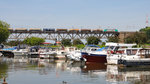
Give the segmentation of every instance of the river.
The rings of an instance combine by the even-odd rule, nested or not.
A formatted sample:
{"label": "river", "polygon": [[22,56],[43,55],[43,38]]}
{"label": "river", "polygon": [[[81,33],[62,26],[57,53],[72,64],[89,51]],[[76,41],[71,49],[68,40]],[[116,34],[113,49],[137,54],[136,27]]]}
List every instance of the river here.
{"label": "river", "polygon": [[118,66],[114,65],[108,65],[96,63],[86,63],[76,62],[65,60],[42,59],[32,58],[21,58],[17,59],[11,58],[0,58],[0,84],[3,82],[3,77],[6,77],[6,82],[9,84],[149,84],[150,82],[150,68],[146,67],[123,67],[119,68]]}

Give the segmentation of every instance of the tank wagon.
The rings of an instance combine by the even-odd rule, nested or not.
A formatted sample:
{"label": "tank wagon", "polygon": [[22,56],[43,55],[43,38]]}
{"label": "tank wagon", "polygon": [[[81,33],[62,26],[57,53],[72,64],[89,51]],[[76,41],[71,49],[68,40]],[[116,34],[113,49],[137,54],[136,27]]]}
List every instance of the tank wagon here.
{"label": "tank wagon", "polygon": [[35,33],[43,31],[39,28],[31,28],[30,27],[29,32]]}
{"label": "tank wagon", "polygon": [[91,31],[91,29],[81,29],[81,32],[86,33],[92,32]]}
{"label": "tank wagon", "polygon": [[67,29],[56,29],[57,32],[67,32]]}
{"label": "tank wagon", "polygon": [[103,32],[103,29],[93,29],[92,32],[96,33],[101,32]]}
{"label": "tank wagon", "polygon": [[27,28],[17,28],[16,27],[15,32],[19,33],[23,33],[28,31]]}
{"label": "tank wagon", "polygon": [[8,28],[9,33],[10,32],[13,32],[13,28]]}
{"label": "tank wagon", "polygon": [[73,32],[71,33],[75,32],[75,33],[80,31],[78,30],[80,29],[69,29],[69,32]]}
{"label": "tank wagon", "polygon": [[44,32],[48,33],[49,32],[55,32],[55,29],[51,28],[44,28],[43,31]]}

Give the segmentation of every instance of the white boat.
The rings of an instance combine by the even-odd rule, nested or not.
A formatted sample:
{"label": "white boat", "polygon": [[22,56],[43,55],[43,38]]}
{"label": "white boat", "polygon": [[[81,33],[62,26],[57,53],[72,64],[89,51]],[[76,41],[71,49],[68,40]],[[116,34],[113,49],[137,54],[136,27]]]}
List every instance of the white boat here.
{"label": "white boat", "polygon": [[125,49],[124,53],[125,52],[118,61],[118,64],[122,64],[126,66],[133,66],[146,65],[150,65],[150,49],[136,48],[129,48]]}
{"label": "white boat", "polygon": [[114,51],[118,50],[120,47],[129,46],[127,47],[132,46],[136,44],[127,44],[117,43],[113,43],[109,42],[111,43],[106,43],[106,47],[104,48],[98,49],[94,51],[90,51],[86,53],[82,54],[83,58],[87,59],[86,60],[86,62],[92,62],[105,63],[107,62],[107,58],[106,58],[109,52],[110,53],[114,53]]}
{"label": "white boat", "polygon": [[67,57],[68,58],[75,61],[81,61],[82,57],[81,55],[81,51],[77,50],[75,51],[73,51],[66,55]]}
{"label": "white boat", "polygon": [[51,50],[53,49],[47,49],[49,48],[44,49],[40,48],[42,49],[39,49],[38,53],[39,51],[39,58],[55,58],[56,54],[56,52],[54,51]]}
{"label": "white boat", "polygon": [[16,56],[27,56],[29,51],[28,48],[28,46],[24,45],[18,45],[16,49],[14,50],[12,50],[12,51],[15,57]]}
{"label": "white boat", "polygon": [[119,60],[122,56],[123,55],[126,53],[124,52],[126,48],[132,48],[130,47],[137,45],[135,44],[126,44],[118,43],[117,45],[113,45],[116,47],[114,49],[110,51],[110,49],[107,54],[107,55],[106,59],[107,57],[107,64],[118,64],[118,58]]}
{"label": "white boat", "polygon": [[28,54],[28,49],[21,49],[17,50],[15,50],[11,51],[14,53],[14,56],[27,56]]}
{"label": "white boat", "polygon": [[39,54],[39,52],[38,52],[41,47],[39,46],[34,46],[30,48],[28,55],[30,58],[38,58]]}

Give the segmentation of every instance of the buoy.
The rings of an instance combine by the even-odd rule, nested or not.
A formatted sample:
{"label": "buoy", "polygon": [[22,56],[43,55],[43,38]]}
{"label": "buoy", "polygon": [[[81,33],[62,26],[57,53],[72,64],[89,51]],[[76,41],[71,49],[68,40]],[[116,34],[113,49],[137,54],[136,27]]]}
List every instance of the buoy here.
{"label": "buoy", "polygon": [[1,84],[9,84],[5,82],[7,81],[6,80],[4,76],[3,81],[3,83]]}

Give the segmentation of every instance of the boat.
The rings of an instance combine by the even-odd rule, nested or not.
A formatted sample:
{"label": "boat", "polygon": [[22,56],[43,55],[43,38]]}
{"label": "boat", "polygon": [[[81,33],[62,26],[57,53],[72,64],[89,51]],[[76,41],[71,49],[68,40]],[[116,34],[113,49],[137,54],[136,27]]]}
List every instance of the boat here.
{"label": "boat", "polygon": [[81,61],[82,60],[81,51],[77,50],[75,51],[73,51],[66,55],[67,58],[71,60],[77,61]]}
{"label": "boat", "polygon": [[105,63],[107,62],[106,58],[108,51],[110,52],[114,50],[115,50],[115,49],[118,44],[116,43],[106,43],[106,47],[104,48],[105,47],[101,48],[98,48],[93,50],[92,48],[90,51],[82,53],[82,55],[83,59],[87,62],[92,62]]}
{"label": "boat", "polygon": [[116,45],[114,46],[116,46],[115,50],[111,51],[108,51],[107,55],[106,59],[107,57],[107,64],[118,64],[118,59],[122,58],[120,57],[126,52],[124,52],[126,48],[131,48],[137,44],[124,44],[120,43]]}
{"label": "boat", "polygon": [[[107,58],[106,60],[108,53],[114,53],[115,52],[119,49],[123,49],[125,47],[131,47],[137,44],[127,44],[117,43],[113,43],[109,42],[111,43],[106,43],[106,47],[104,48],[99,49],[95,51],[89,51],[88,54],[84,55],[83,54],[83,58],[87,59],[86,60],[86,62],[94,62],[103,63],[107,63]],[[118,52],[122,53],[122,51],[118,51]]]}
{"label": "boat", "polygon": [[100,47],[95,45],[86,45],[81,51],[81,53],[82,57],[86,57],[84,56],[88,55],[88,52],[95,51],[98,49],[100,49]]}
{"label": "boat", "polygon": [[39,54],[38,50],[42,47],[39,46],[34,46],[30,48],[28,55],[30,58],[38,58]]}
{"label": "boat", "polygon": [[39,58],[47,59],[48,58],[49,59],[50,58],[54,59],[56,55],[56,52],[51,49],[53,48],[43,48],[39,49],[38,53],[39,51]]}
{"label": "boat", "polygon": [[120,58],[119,60],[118,58],[118,64],[121,64],[125,66],[137,66],[150,65],[150,49],[138,48],[129,48],[125,49],[124,53],[125,52]]}
{"label": "boat", "polygon": [[16,56],[27,56],[29,51],[28,48],[28,46],[26,45],[18,45],[15,50],[12,50],[12,51],[15,57]]}

